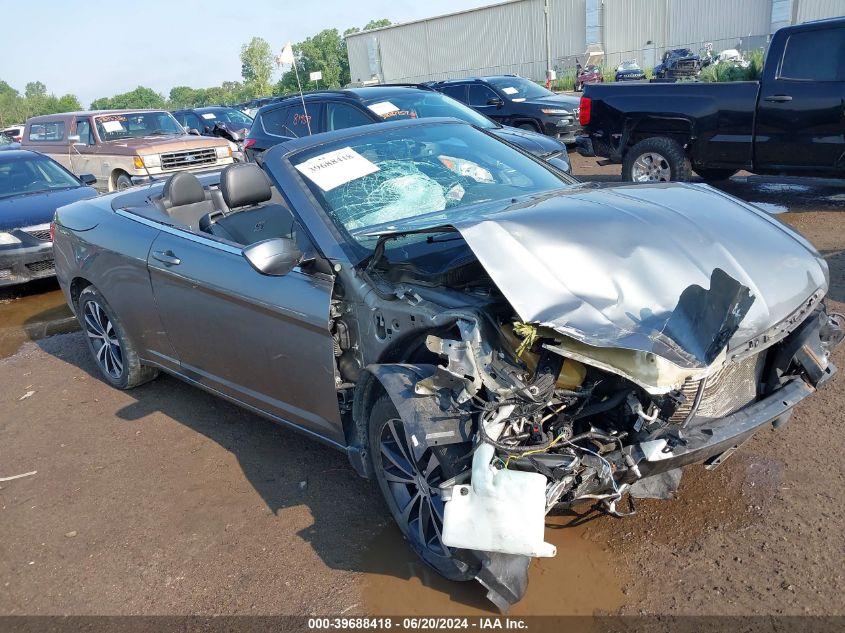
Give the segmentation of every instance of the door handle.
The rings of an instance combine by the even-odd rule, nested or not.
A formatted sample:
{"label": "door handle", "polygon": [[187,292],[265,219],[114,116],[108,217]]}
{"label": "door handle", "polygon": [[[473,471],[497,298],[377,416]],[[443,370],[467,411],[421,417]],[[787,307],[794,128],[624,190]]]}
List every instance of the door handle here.
{"label": "door handle", "polygon": [[156,251],[152,253],[153,258],[167,265],[179,265],[182,261],[172,253],[174,252],[167,250],[169,251]]}
{"label": "door handle", "polygon": [[792,96],[788,95],[772,95],[764,98],[765,101],[770,102],[783,103],[792,101]]}

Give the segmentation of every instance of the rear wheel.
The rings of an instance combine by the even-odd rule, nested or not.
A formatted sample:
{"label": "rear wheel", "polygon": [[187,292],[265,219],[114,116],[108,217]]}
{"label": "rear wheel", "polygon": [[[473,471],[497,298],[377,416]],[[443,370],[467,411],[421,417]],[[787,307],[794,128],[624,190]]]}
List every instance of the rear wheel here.
{"label": "rear wheel", "polygon": [[455,446],[428,448],[419,459],[415,458],[406,428],[390,398],[385,394],[374,404],[369,416],[369,441],[375,475],[388,507],[408,543],[423,561],[450,580],[469,580],[475,576],[466,564],[454,558],[454,551],[442,543],[443,516],[445,503],[440,495],[439,484],[457,474],[453,470]]}
{"label": "rear wheel", "polygon": [[654,182],[689,181],[692,173],[690,161],[680,144],[674,140],[666,137],[655,137],[642,140],[633,146],[625,156],[623,161],[622,176],[624,180],[634,182]]}
{"label": "rear wheel", "polygon": [[731,169],[717,169],[695,168],[695,172],[703,179],[709,181],[716,181],[725,180],[737,173],[737,170]]}
{"label": "rear wheel", "polygon": [[153,379],[158,375],[158,370],[141,364],[136,349],[126,336],[121,322],[98,290],[93,286],[88,286],[80,294],[77,304],[77,315],[87,340],[88,346],[94,360],[104,379],[113,386],[122,389],[128,389]]}

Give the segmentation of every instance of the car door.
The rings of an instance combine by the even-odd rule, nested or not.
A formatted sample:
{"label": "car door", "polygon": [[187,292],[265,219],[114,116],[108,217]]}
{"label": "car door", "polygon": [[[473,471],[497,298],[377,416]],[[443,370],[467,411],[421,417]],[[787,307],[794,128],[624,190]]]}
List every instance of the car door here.
{"label": "car door", "polygon": [[503,105],[504,101],[496,92],[485,84],[478,83],[474,83],[469,85],[468,97],[470,106],[479,112],[489,117],[494,120],[501,122],[505,120]]}
{"label": "car door", "polygon": [[789,34],[780,60],[767,60],[764,76],[761,85],[755,131],[755,165],[759,168],[783,168],[793,170],[826,171],[845,168],[843,157],[845,150],[845,28],[834,28],[799,30]]}
{"label": "car door", "polygon": [[[74,134],[79,137],[79,140],[71,143],[69,150],[69,159],[72,171],[77,174],[96,174],[97,166],[93,160],[93,154],[96,150],[96,144],[93,131],[88,117],[77,117],[75,121],[75,130]],[[102,188],[107,188],[107,183],[103,183],[98,180],[98,185]]]}
{"label": "car door", "polygon": [[186,377],[255,409],[339,443],[343,442],[335,383],[333,341],[329,329],[329,311],[332,288],[332,278],[318,273],[307,273],[297,268],[283,276],[262,275],[247,262],[239,246],[171,227],[164,227],[150,249],[148,265],[158,312]]}

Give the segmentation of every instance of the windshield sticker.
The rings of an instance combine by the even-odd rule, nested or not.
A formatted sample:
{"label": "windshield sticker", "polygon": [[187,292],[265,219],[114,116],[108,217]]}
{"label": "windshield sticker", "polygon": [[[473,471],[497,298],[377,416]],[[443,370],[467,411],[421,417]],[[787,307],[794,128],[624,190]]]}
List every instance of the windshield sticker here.
{"label": "windshield sticker", "polygon": [[204,113],[200,116],[203,118],[208,120],[217,118],[216,117],[215,114],[211,113]]}
{"label": "windshield sticker", "polygon": [[505,94],[511,95],[518,94],[519,90],[513,87],[503,87],[502,90]]}
{"label": "windshield sticker", "polygon": [[385,101],[369,105],[368,108],[375,113],[381,117],[386,118],[390,113],[399,111],[400,109],[389,101]]}
{"label": "windshield sticker", "polygon": [[118,132],[123,130],[123,126],[120,121],[116,120],[106,120],[102,121],[102,125],[106,132],[112,133],[113,132]]}
{"label": "windshield sticker", "polygon": [[296,169],[313,182],[324,191],[329,191],[339,186],[373,173],[379,171],[379,167],[349,147],[347,147],[314,157],[296,166]]}
{"label": "windshield sticker", "polygon": [[412,119],[417,118],[417,112],[410,110],[395,110],[397,111],[390,112],[382,116],[382,118],[387,119],[395,117],[406,117]]}

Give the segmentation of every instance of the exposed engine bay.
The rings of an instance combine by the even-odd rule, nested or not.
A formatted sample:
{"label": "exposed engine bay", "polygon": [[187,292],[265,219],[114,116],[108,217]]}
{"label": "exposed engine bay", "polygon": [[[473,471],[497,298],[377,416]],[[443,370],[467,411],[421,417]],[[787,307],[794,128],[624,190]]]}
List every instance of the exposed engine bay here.
{"label": "exposed engine bay", "polygon": [[[434,455],[443,471],[434,494],[443,502],[442,517],[433,518],[437,543],[489,589],[488,597],[504,611],[525,592],[529,557],[555,556],[555,548],[543,540],[545,514],[556,508],[591,502],[618,518],[635,512],[634,498],[670,498],[680,483],[682,466],[702,462],[714,469],[760,426],[762,417],[778,426],[788,420],[793,405],[834,374],[828,351],[842,340],[843,317],[824,313],[821,290],[806,299],[789,317],[742,346],[728,345],[755,300],[749,290],[719,268],[712,273],[710,289],[693,286],[684,291],[658,338],[679,357],[696,348],[704,361],[684,368],[650,351],[592,346],[545,325],[523,322],[461,239],[441,230],[424,235],[423,243],[440,254],[414,262],[402,235],[379,240],[373,258],[354,278],[373,289],[362,303],[347,304],[340,288],[333,310],[340,403],[359,425],[365,414],[358,403],[365,402],[376,378],[397,409],[415,460]],[[369,337],[383,344],[380,364],[360,354],[359,337]],[[401,263],[390,264],[384,244],[395,238],[403,249]],[[358,455],[358,471],[366,471],[366,458]]]}

